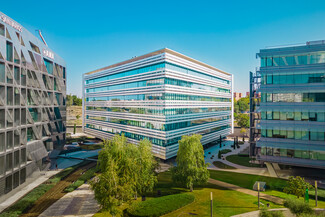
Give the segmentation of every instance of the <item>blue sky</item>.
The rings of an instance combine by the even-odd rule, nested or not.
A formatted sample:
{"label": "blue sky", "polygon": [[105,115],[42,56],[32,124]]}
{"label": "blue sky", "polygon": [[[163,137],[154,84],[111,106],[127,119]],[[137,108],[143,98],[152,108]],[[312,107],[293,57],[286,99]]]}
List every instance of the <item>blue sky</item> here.
{"label": "blue sky", "polygon": [[156,50],[167,47],[235,75],[235,91],[245,92],[249,90],[248,78],[249,72],[259,65],[255,55],[260,49],[270,46],[304,43],[308,41],[325,39],[325,0],[305,1],[296,0],[250,1],[218,1],[194,1],[190,0],[178,1],[174,0],[154,1],[109,1],[67,1],[25,1],[2,1],[0,10],[21,24],[33,33],[35,29],[41,29],[49,47],[66,60],[68,77],[67,92],[81,96],[81,82],[83,73]]}

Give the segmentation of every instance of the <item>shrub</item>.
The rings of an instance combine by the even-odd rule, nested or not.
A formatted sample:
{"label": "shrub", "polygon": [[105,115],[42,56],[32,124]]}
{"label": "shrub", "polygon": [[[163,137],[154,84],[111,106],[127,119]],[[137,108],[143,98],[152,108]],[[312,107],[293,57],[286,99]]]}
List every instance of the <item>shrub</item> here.
{"label": "shrub", "polygon": [[284,206],[288,208],[289,208],[292,213],[297,215],[304,214],[311,214],[313,211],[309,204],[301,200],[293,199],[286,199],[284,203]]}
{"label": "shrub", "polygon": [[182,193],[184,194],[167,195],[169,196],[160,197],[141,202],[136,202],[131,205],[127,210],[127,212],[130,216],[135,217],[140,217],[144,216],[149,217],[156,217],[169,213],[182,207],[193,202],[195,198],[193,194],[187,193]]}
{"label": "shrub", "polygon": [[221,155],[222,154],[226,154],[232,151],[233,150],[228,149],[224,149],[219,151]]}
{"label": "shrub", "polygon": [[302,214],[298,216],[300,217],[325,217],[325,214],[317,214],[319,215],[312,213],[314,214]]}
{"label": "shrub", "polygon": [[269,211],[265,209],[260,212],[260,217],[284,217],[283,213],[280,211]]}

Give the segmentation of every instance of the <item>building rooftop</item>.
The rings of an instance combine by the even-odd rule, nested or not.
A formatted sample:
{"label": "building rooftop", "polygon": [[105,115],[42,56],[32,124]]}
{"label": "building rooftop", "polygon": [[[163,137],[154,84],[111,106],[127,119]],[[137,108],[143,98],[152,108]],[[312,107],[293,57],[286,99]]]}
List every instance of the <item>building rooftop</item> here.
{"label": "building rooftop", "polygon": [[147,58],[153,56],[158,55],[164,53],[168,53],[182,58],[192,62],[208,68],[225,74],[227,75],[231,75],[230,74],[221,70],[204,63],[194,59],[182,54],[167,48],[163,48],[163,49],[158,50],[141,56],[135,57],[131,59],[127,60],[111,65],[89,72],[84,74],[89,75],[98,72],[116,67],[129,63]]}
{"label": "building rooftop", "polygon": [[325,48],[325,40],[320,40],[316,41],[307,41],[306,43],[294,44],[278,46],[274,46],[266,47],[265,49],[261,49],[259,53],[257,53],[257,56],[260,56],[270,54],[275,54],[273,55],[280,54],[278,55],[284,54],[299,53],[319,51],[323,51]]}

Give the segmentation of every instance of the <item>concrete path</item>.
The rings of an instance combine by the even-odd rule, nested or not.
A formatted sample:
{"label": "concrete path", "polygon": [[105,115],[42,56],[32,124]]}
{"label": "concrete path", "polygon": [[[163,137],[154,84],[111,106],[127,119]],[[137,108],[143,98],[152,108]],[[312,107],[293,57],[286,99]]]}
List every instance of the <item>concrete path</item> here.
{"label": "concrete path", "polygon": [[[225,171],[242,173],[256,175],[270,176],[268,170],[265,168],[252,167],[248,167],[236,164],[233,163],[226,160],[227,159],[223,160],[218,158],[217,154],[213,153],[211,153],[211,156],[207,156],[205,159],[207,163],[210,163],[210,165],[208,169],[216,170],[220,170]],[[241,148],[233,150],[233,149],[231,150],[233,151],[223,155],[224,159],[225,158],[230,155],[233,155],[238,154],[244,150],[249,147],[249,144],[246,140],[245,142],[242,146],[241,144],[240,147]],[[222,169],[215,166],[213,164],[214,161],[219,161],[223,163],[236,168],[237,169]],[[212,155],[214,155],[214,156],[211,160]]]}
{"label": "concrete path", "polygon": [[56,174],[60,172],[62,170],[50,170],[52,171],[47,171],[35,172],[31,177],[26,179],[26,182],[12,191],[10,192],[2,198],[4,201],[0,203],[0,213],[5,209],[12,205],[21,198],[28,193],[38,186],[46,181],[51,177]]}
{"label": "concrete path", "polygon": [[[258,193],[259,192],[248,189],[240,187],[236,185],[231,184],[217,180],[212,179],[210,178],[208,182],[212,184],[218,185],[218,186],[233,190],[243,193],[247,194],[258,197]],[[270,201],[277,204],[283,204],[283,199],[273,196],[262,193],[260,193],[260,198],[266,200]]]}
{"label": "concrete path", "polygon": [[92,216],[100,210],[100,208],[97,202],[94,198],[94,194],[92,190],[90,190],[90,186],[88,184],[84,184],[72,192],[68,193],[52,205],[39,216],[44,217],[67,216],[73,216],[88,217]]}
{"label": "concrete path", "polygon": [[[237,215],[231,216],[234,217],[257,217],[261,216],[258,214],[260,214],[260,210],[256,211],[254,211],[250,212]],[[286,208],[280,208],[276,209],[271,209],[267,211],[282,211],[285,217],[292,217],[296,216],[294,215]]]}

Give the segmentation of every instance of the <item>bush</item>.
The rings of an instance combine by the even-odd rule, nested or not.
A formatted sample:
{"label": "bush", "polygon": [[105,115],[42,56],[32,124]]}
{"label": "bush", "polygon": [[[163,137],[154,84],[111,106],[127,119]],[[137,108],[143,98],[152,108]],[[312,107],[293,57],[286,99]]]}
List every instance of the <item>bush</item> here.
{"label": "bush", "polygon": [[304,214],[309,214],[313,213],[313,211],[309,204],[301,200],[293,199],[286,199],[284,203],[284,206],[288,208],[289,208],[292,213],[297,215]]}
{"label": "bush", "polygon": [[265,209],[261,211],[260,216],[261,217],[284,217],[283,213],[280,211],[269,211]]}
{"label": "bush", "polygon": [[222,154],[226,154],[232,151],[233,150],[228,149],[224,149],[219,151],[221,155]]}
{"label": "bush", "polygon": [[178,194],[172,195],[156,198],[141,202],[136,202],[131,205],[127,210],[127,212],[130,216],[135,217],[156,217],[169,213],[182,207],[193,202],[195,198],[193,194],[188,193],[184,193],[182,194]]}
{"label": "bush", "polygon": [[321,214],[319,215],[312,213],[314,214],[302,214],[298,216],[301,217],[324,217],[325,215],[325,214]]}

